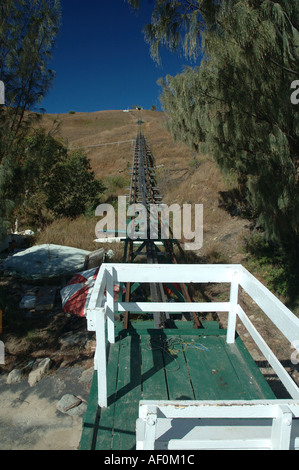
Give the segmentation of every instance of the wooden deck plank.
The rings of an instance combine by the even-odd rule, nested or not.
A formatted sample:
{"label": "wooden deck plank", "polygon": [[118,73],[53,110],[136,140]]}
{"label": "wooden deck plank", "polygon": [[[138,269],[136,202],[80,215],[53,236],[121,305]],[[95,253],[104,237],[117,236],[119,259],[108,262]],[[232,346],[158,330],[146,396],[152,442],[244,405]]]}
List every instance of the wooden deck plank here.
{"label": "wooden deck plank", "polygon": [[185,354],[191,379],[196,400],[209,400],[218,399],[219,396],[214,386],[213,367],[210,355],[210,350],[211,345],[208,338],[202,339],[199,335],[187,337],[189,342],[193,340],[194,344],[199,343],[210,349],[208,351],[203,351],[199,349],[189,348],[186,349]]}
{"label": "wooden deck plank", "polygon": [[244,395],[244,390],[238,376],[237,377],[228,356],[227,351],[223,345],[222,336],[209,336],[209,356],[207,363],[208,368],[211,372],[211,388],[214,389],[219,400],[246,399]]}
{"label": "wooden deck plank", "polygon": [[141,396],[141,368],[140,345],[140,337],[136,334],[128,334],[122,338],[120,344],[119,364],[116,399],[116,402],[122,400],[122,402],[126,402]]}
{"label": "wooden deck plank", "polygon": [[139,400],[135,400],[133,401],[129,401],[125,403],[118,402],[115,408],[114,421],[114,429],[112,443],[112,450],[134,450],[136,447],[136,420],[138,416],[139,404]]}
{"label": "wooden deck plank", "polygon": [[87,410],[83,418],[82,425],[82,430],[80,444],[80,450],[89,450],[93,449],[95,445],[94,440],[97,434],[98,418],[97,414],[98,408],[98,398],[97,375],[96,370],[93,375],[93,377],[89,397],[88,403]]}
{"label": "wooden deck plank", "polygon": [[[187,369],[185,354],[182,345],[179,344],[175,346],[175,351],[164,352],[165,367],[169,397],[170,400],[191,400],[195,399],[191,381],[188,368]],[[185,337],[175,336],[180,340]],[[170,337],[169,339],[175,339],[175,337]]]}
{"label": "wooden deck plank", "polygon": [[140,345],[140,339],[137,334],[133,333],[125,336],[121,339],[119,359],[119,366],[114,416],[112,446],[112,450],[133,449],[136,443],[135,426],[138,413],[139,402],[141,398],[141,368]]}
{"label": "wooden deck plank", "polygon": [[115,406],[117,387],[117,379],[119,367],[119,359],[121,339],[117,338],[116,343],[111,345],[110,345],[108,353],[108,368],[109,372],[107,375],[107,383],[108,405],[108,409],[101,409],[96,442],[96,448],[100,448],[106,450],[110,450],[112,446],[113,424],[114,420]]}
{"label": "wooden deck plank", "polygon": [[141,335],[142,367],[142,399],[146,400],[150,399],[165,400],[169,399],[165,377],[163,355],[160,349],[153,347],[153,337]]}
{"label": "wooden deck plank", "polygon": [[115,406],[115,402],[108,407],[108,408],[100,410],[100,416],[97,428],[97,432],[95,444],[95,449],[107,450],[111,450],[112,446],[112,442],[114,430],[114,422]]}
{"label": "wooden deck plank", "polygon": [[248,381],[250,385],[250,399],[273,399],[277,398],[254,361],[252,357],[246,348],[240,337],[237,337],[234,345],[223,344],[229,351],[229,356],[236,373],[239,376],[241,384],[248,389]]}
{"label": "wooden deck plank", "polygon": [[[183,328],[159,331],[152,329],[153,323],[144,321],[126,331],[116,330],[116,343],[110,346],[108,358],[108,408],[101,410],[100,418],[97,412],[97,390],[96,371],[91,390],[87,413],[84,418],[81,442],[81,449],[93,448],[105,450],[135,450],[136,441],[135,428],[138,415],[139,401],[143,399],[194,399],[198,400],[213,399],[253,399],[276,398],[239,337],[236,341],[234,345],[226,345],[226,331],[218,329],[213,324],[211,328],[197,330],[184,322]],[[202,344],[207,347],[208,351],[187,347],[184,351],[178,352],[176,357],[158,347],[172,337],[180,338],[191,344]],[[94,430],[98,433],[96,441],[94,437]]]}

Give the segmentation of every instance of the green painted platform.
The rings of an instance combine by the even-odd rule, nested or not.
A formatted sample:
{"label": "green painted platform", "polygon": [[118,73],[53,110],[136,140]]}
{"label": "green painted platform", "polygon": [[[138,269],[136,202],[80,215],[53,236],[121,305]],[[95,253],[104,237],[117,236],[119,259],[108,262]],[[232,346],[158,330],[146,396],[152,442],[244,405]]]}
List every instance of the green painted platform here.
{"label": "green painted platform", "polygon": [[121,325],[116,326],[116,343],[110,346],[108,357],[108,409],[99,409],[97,402],[97,376],[95,371],[91,388],[87,411],[83,421],[80,450],[134,450],[136,439],[135,429],[140,400],[214,400],[238,400],[275,399],[275,396],[239,337],[233,345],[226,344],[226,330],[219,329],[217,322],[206,322],[203,329],[194,329],[190,322],[178,321],[175,329],[159,330],[153,329],[153,322],[147,321],[133,322],[128,330],[121,330]]}

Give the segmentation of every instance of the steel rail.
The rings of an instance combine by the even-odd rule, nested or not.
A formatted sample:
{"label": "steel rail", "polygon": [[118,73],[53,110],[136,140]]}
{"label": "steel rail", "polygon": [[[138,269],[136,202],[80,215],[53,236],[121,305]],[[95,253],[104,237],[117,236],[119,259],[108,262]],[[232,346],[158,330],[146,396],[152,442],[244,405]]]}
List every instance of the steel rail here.
{"label": "steel rail", "polygon": [[[133,153],[133,161],[129,199],[129,203],[134,206],[141,203],[147,210],[146,238],[144,239],[145,253],[148,264],[158,264],[158,256],[156,244],[151,238],[150,227],[151,216],[153,216],[152,208],[156,209],[155,216],[158,223],[158,232],[162,225],[161,217],[157,207],[158,200],[162,198],[154,182],[152,173],[153,165],[151,153],[147,145],[146,140],[142,133],[142,123],[140,114],[139,112],[138,132]],[[152,302],[167,302],[167,297],[162,283],[150,283],[150,294]],[[159,329],[166,328],[171,324],[169,313],[163,312],[153,312],[155,328]],[[132,263],[135,256],[141,253],[140,248],[134,256],[134,245],[133,240],[127,238],[126,243],[126,253],[124,261]],[[171,261],[175,264],[179,264],[173,251],[172,243],[168,240],[162,240],[166,253],[170,255]],[[184,284],[180,284],[181,290],[186,301],[192,302],[187,288]],[[123,323],[124,329],[127,329],[129,325],[129,312],[124,312]],[[129,282],[126,285],[125,301],[130,302],[130,296],[131,286]],[[201,324],[195,312],[193,312],[194,326],[200,328]],[[127,259],[127,249],[129,245],[129,254]],[[142,227],[139,227],[139,231],[142,231]],[[138,211],[133,210],[134,214]]]}

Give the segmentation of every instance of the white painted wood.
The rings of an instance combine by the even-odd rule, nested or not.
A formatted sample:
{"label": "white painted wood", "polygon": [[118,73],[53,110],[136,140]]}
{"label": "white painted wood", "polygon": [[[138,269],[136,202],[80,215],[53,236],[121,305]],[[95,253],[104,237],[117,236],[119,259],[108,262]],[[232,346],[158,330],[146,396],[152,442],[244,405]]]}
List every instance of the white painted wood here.
{"label": "white painted wood", "polygon": [[[214,419],[204,419],[202,420],[189,418],[173,419],[160,417],[157,422],[156,429],[156,438],[155,442],[150,450],[210,450],[242,450],[246,449],[261,450],[270,450],[271,446],[271,420],[249,420],[246,432],[246,440],[244,434],[244,420],[217,420],[217,428]],[[146,422],[139,418],[136,423],[136,450],[144,450],[144,441]]]}
{"label": "white painted wood", "polygon": [[272,450],[287,450],[290,448],[290,444],[292,425],[292,414],[287,406],[277,406],[277,412],[276,416],[273,420],[271,436]]}
{"label": "white painted wood", "polygon": [[237,313],[238,299],[239,283],[240,271],[239,269],[234,272],[233,279],[231,280],[230,297],[230,308],[228,316],[227,337],[227,344],[231,344],[235,342],[235,337],[236,323]]}
{"label": "white painted wood", "polygon": [[136,424],[136,449],[137,451],[142,450],[144,450],[144,442],[145,430],[146,424],[145,426],[145,421],[141,419],[137,419]]}
{"label": "white painted wood", "polygon": [[163,311],[172,313],[183,312],[228,312],[230,308],[230,302],[195,302],[190,303],[186,302],[182,303],[170,302],[162,303],[164,302],[115,302],[115,310],[119,312],[125,312],[127,311],[139,313],[154,312],[158,312]]}
{"label": "white painted wood", "polygon": [[108,340],[111,344],[115,344],[114,321],[115,304],[114,297],[114,268],[109,266],[107,269],[107,282],[106,286],[107,290],[106,295],[107,300],[105,305],[107,318]]}
{"label": "white painted wood", "polygon": [[249,419],[256,418],[267,418],[271,419],[277,417],[277,408],[282,407],[288,408],[297,419],[299,416],[299,400],[293,400],[288,400],[198,400],[142,400],[139,404],[139,418],[146,419],[147,413],[153,413],[154,408],[158,414],[158,417],[173,418],[217,418],[221,419],[236,418],[245,418]]}
{"label": "white painted wood", "polygon": [[96,331],[96,310],[91,310],[88,312],[87,321],[87,330],[90,331]]}
{"label": "white painted wood", "polygon": [[[261,439],[253,438],[248,435],[246,438],[233,439],[224,439],[213,440],[208,438],[204,439],[191,440],[189,441],[184,439],[176,440],[174,439],[170,441],[167,447],[168,450],[237,450],[270,450],[271,446],[271,440],[268,438]],[[227,429],[223,429],[223,434],[229,435],[230,431],[230,427],[225,428]]]}
{"label": "white painted wood", "polygon": [[284,368],[270,348],[249,319],[242,308],[238,304],[238,308],[237,312],[240,319],[265,357],[290,394],[294,399],[299,399],[299,389],[298,387]]}
{"label": "white painted wood", "polygon": [[95,243],[99,243],[103,244],[110,243],[110,244],[115,243],[120,243],[125,241],[125,238],[123,237],[106,237],[104,238],[98,238],[94,240]]}
{"label": "white painted wood", "polygon": [[150,412],[147,414],[146,421],[146,425],[144,429],[145,431],[145,437],[143,447],[144,450],[149,450],[154,449],[156,437],[157,414],[157,413],[156,409],[155,412]]}
{"label": "white painted wood", "polygon": [[97,341],[96,345],[95,366],[95,370],[97,370],[98,392],[98,404],[100,407],[107,408],[107,369],[106,348],[105,325],[105,313],[103,309],[98,309],[96,317],[96,337]]}
{"label": "white painted wood", "polygon": [[244,268],[242,266],[241,270],[240,285],[244,289],[284,335],[291,343],[299,339],[299,319],[276,297],[259,281]]}
{"label": "white painted wood", "polygon": [[[159,265],[150,265],[134,263],[130,264],[113,264],[117,275],[117,282],[134,282],[147,283],[155,281],[155,282],[184,283],[196,283],[223,282],[230,283],[233,277],[234,272],[242,267],[239,265],[174,265],[176,266],[163,264]],[[109,266],[105,264],[101,266]]]}
{"label": "white painted wood", "polygon": [[[137,450],[145,449],[150,450],[157,449],[171,450],[228,449],[256,449],[279,450],[299,449],[299,432],[298,419],[293,419],[292,410],[297,409],[297,416],[299,411],[299,403],[291,400],[258,400],[254,401],[153,401],[140,401],[139,416],[136,423],[136,434]],[[153,443],[153,430],[149,428],[148,418],[153,415],[157,416],[155,424],[155,439]]]}
{"label": "white painted wood", "polygon": [[102,264],[99,271],[98,275],[93,288],[92,291],[88,305],[86,309],[87,313],[87,318],[88,316],[90,311],[92,311],[96,308],[103,308],[103,303],[107,300],[104,298],[104,294],[106,286],[106,264]]}
{"label": "white painted wood", "polygon": [[[108,237],[106,238],[99,238],[94,240],[95,243],[99,243],[103,244],[108,243],[122,243],[126,241],[126,238],[122,237]],[[144,243],[144,239],[143,241],[136,240],[132,240],[135,246],[136,245],[140,245]],[[154,241],[155,245],[160,246],[164,246],[163,242],[158,241]]]}

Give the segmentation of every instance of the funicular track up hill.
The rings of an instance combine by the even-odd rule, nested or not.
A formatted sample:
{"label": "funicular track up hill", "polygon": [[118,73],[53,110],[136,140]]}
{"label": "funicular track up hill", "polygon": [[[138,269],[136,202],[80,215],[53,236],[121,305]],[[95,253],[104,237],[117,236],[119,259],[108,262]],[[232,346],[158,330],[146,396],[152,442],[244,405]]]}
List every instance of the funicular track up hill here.
{"label": "funicular track up hill", "polygon": [[[127,236],[123,238],[124,247],[123,262],[118,264],[108,263],[101,266],[87,309],[87,326],[90,331],[95,331],[97,343],[94,361],[95,369],[87,411],[83,423],[80,450],[111,450],[228,449],[299,449],[299,389],[251,322],[239,303],[239,290],[244,289],[291,343],[299,338],[299,320],[265,287],[240,265],[187,265],[178,263],[174,253],[174,245],[180,242],[172,238],[163,239],[160,216],[157,205],[161,203],[162,197],[155,181],[155,171],[151,153],[142,131],[142,121],[139,113],[138,130],[133,155],[130,192],[127,196],[128,205],[147,207],[147,225],[139,227],[141,239],[136,241]],[[286,389],[288,398],[282,399],[277,398],[244,345],[236,330],[237,317],[243,323]],[[230,298],[228,302],[192,302],[188,289],[188,283],[230,283]],[[220,315],[228,315],[228,329],[221,329],[217,321],[204,321],[202,313],[216,312]],[[149,232],[153,217],[159,230],[153,240]],[[119,284],[119,294],[115,293],[114,285]]]}

